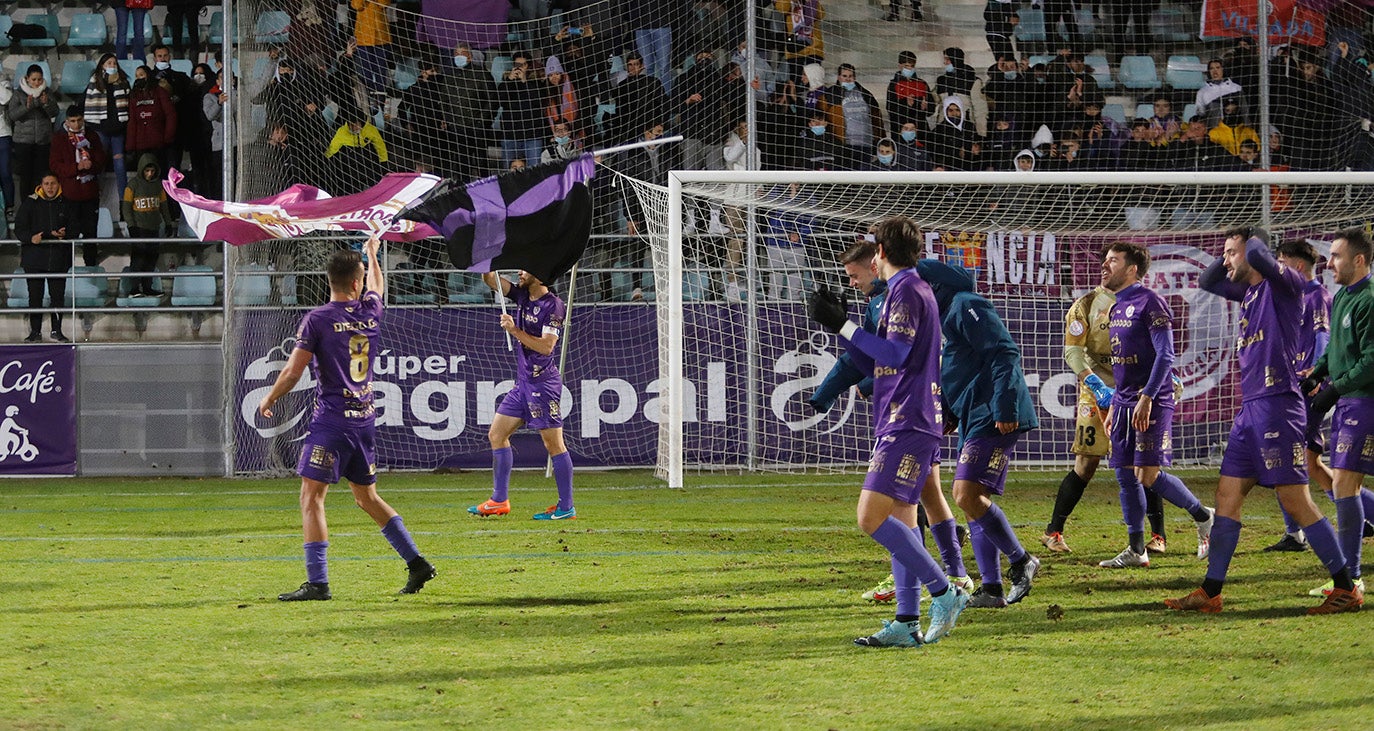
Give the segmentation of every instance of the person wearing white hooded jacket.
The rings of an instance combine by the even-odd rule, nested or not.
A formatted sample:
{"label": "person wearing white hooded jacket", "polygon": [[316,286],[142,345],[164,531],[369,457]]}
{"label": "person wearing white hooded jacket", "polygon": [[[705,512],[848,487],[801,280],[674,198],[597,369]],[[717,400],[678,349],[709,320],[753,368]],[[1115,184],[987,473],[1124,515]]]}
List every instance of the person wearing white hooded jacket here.
{"label": "person wearing white hooded jacket", "polygon": [[[50,145],[58,109],[56,94],[48,88],[41,66],[34,64],[27,68],[23,79],[6,105],[9,123],[12,127],[15,168],[20,180],[18,190],[34,190],[38,185],[42,175],[48,168]],[[10,200],[7,195],[6,206],[13,207],[17,201]]]}

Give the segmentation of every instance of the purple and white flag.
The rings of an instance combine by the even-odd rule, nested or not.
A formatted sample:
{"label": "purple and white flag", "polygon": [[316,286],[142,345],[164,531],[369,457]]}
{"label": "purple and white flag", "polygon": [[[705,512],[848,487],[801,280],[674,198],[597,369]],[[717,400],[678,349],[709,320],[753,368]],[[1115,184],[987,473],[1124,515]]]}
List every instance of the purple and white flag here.
{"label": "purple and white flag", "polygon": [[75,347],[56,345],[0,346],[0,475],[75,475],[77,470],[76,365]]}
{"label": "purple and white flag", "polygon": [[431,227],[411,221],[395,219],[395,214],[432,190],[442,180],[436,176],[411,173],[392,173],[384,176],[379,183],[360,193],[336,198],[317,188],[298,183],[271,197],[243,203],[211,200],[178,186],[185,177],[173,168],[162,184],[168,195],[179,203],[188,224],[202,241],[224,241],[236,246],[271,239],[289,238],[321,231],[387,232],[381,238],[394,241],[413,241],[437,235]]}

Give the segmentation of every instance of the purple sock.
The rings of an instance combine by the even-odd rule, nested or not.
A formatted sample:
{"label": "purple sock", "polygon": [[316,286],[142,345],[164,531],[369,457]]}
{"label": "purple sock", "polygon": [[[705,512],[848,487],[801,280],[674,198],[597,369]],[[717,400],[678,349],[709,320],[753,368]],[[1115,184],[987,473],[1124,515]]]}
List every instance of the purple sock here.
{"label": "purple sock", "polygon": [[1198,498],[1175,476],[1161,470],[1153,483],[1149,487],[1167,501],[1186,511],[1196,520],[1206,520],[1206,512]]}
{"label": "purple sock", "polygon": [[304,543],[304,550],[307,575],[307,580],[312,583],[328,583],[328,575],[326,554],[329,543],[325,541]]}
{"label": "purple sock", "polygon": [[919,616],[919,599],[920,593],[919,584],[915,579],[913,574],[894,556],[891,561],[896,597],[896,616]]}
{"label": "purple sock", "polygon": [[400,515],[394,515],[380,531],[400,557],[408,563],[419,556],[418,550]]}
{"label": "purple sock", "polygon": [[1365,517],[1364,507],[1359,495],[1336,499],[1338,533],[1341,552],[1345,559],[1345,565],[1352,580],[1361,578],[1361,547]]}
{"label": "purple sock", "polygon": [[1241,527],[1241,523],[1225,516],[1217,515],[1212,529],[1208,559],[1208,566],[1205,574],[1205,578],[1224,583],[1233,556],[1238,544]]}
{"label": "purple sock", "polygon": [[1026,557],[1026,553],[1019,542],[1005,515],[997,504],[993,502],[983,516],[975,521],[982,526],[986,538],[1003,554],[1007,556],[1010,563],[1015,564]]}
{"label": "purple sock", "polygon": [[1358,494],[1362,502],[1364,515],[1366,521],[1374,519],[1374,492],[1368,488],[1362,488]]}
{"label": "purple sock", "polygon": [[552,470],[555,478],[558,496],[558,509],[562,511],[573,509],[573,464],[569,452],[566,451],[552,458]]}
{"label": "purple sock", "polygon": [[1130,533],[1143,534],[1146,503],[1144,488],[1131,467],[1122,467],[1115,470],[1120,488],[1120,500],[1122,508],[1123,519]]}
{"label": "purple sock", "polygon": [[905,568],[930,590],[932,595],[941,594],[949,588],[949,583],[940,568],[918,541],[913,530],[890,515],[872,534],[873,539],[886,548]]}
{"label": "purple sock", "polygon": [[1346,560],[1335,531],[1327,518],[1323,517],[1319,520],[1308,526],[1303,527],[1304,532],[1314,552],[1330,574],[1334,576],[1346,568]]}
{"label": "purple sock", "polygon": [[1302,530],[1295,520],[1280,504],[1280,508],[1286,532],[1291,535],[1295,535]]}
{"label": "purple sock", "polygon": [[1000,554],[996,547],[987,537],[981,525],[976,521],[970,521],[969,526],[969,537],[975,560],[980,576],[980,581],[985,584],[1002,584],[1002,578],[1000,560]]}
{"label": "purple sock", "polygon": [[947,574],[948,576],[962,577],[967,573],[963,563],[961,551],[957,538],[957,528],[955,520],[952,518],[931,526],[931,533],[934,538]]}
{"label": "purple sock", "polygon": [[513,462],[513,451],[511,446],[492,450],[493,460],[493,481],[494,485],[491,500],[495,502],[503,502],[508,500],[508,491]]}

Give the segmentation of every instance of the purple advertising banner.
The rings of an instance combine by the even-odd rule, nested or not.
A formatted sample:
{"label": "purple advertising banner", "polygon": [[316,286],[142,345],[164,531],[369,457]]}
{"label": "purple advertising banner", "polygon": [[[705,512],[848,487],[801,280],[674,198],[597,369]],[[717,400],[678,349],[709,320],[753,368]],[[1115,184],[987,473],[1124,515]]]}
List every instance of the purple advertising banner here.
{"label": "purple advertising banner", "polygon": [[75,475],[77,466],[76,377],[76,359],[73,345],[0,346],[0,412],[0,475]]}

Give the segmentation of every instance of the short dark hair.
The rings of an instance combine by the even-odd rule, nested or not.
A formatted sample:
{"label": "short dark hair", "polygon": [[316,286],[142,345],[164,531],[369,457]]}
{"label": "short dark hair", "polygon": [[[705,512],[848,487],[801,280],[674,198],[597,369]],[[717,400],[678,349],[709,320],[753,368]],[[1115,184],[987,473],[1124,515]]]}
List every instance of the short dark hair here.
{"label": "short dark hair", "polygon": [[1371,243],[1369,237],[1362,228],[1349,228],[1337,234],[1336,239],[1346,239],[1348,253],[1352,258],[1356,256],[1363,256],[1367,266],[1371,261]]}
{"label": "short dark hair", "polygon": [[899,53],[898,60],[899,64],[909,63],[916,63],[917,57],[914,52],[908,50],[904,50]]}
{"label": "short dark hair", "polygon": [[843,252],[839,258],[839,262],[843,265],[847,265],[853,263],[858,263],[865,264],[872,261],[876,253],[876,245],[872,242],[865,240],[861,240]]}
{"label": "short dark hair", "polygon": [[875,228],[874,233],[877,243],[882,249],[885,258],[894,265],[902,267],[913,267],[924,254],[924,234],[916,222],[906,216],[894,216],[881,220]]}
{"label": "short dark hair", "polygon": [[170,47],[165,44],[159,42],[150,48],[150,53],[155,53],[159,50],[166,50],[171,52]]}
{"label": "short dark hair", "polygon": [[837,68],[837,73],[847,70],[853,72],[857,74],[857,70],[855,66],[849,63],[841,63]]}
{"label": "short dark hair", "polygon": [[626,54],[625,59],[625,64],[632,60],[639,61],[643,64],[643,58],[641,54],[636,51],[631,51]]}
{"label": "short dark hair", "polygon": [[38,73],[43,74],[43,68],[37,64],[32,64],[27,67],[25,74],[26,77],[34,73]]}
{"label": "short dark hair", "polygon": [[82,106],[78,104],[71,104],[66,111],[66,118],[69,119],[77,117],[84,117],[84,110]]}
{"label": "short dark hair", "polygon": [[335,251],[328,262],[326,270],[331,290],[342,292],[351,288],[358,276],[362,260],[360,252],[351,250]]}
{"label": "short dark hair", "polygon": [[1281,243],[1277,248],[1277,253],[1282,256],[1289,258],[1300,259],[1308,263],[1309,269],[1315,265],[1317,260],[1317,255],[1314,247],[1306,241],[1301,239],[1294,239]]}
{"label": "short dark hair", "polygon": [[1115,241],[1105,245],[1102,250],[1102,256],[1104,260],[1108,254],[1113,252],[1120,253],[1125,257],[1129,265],[1137,266],[1137,277],[1143,278],[1148,271],[1150,264],[1150,255],[1145,245],[1133,242]]}

